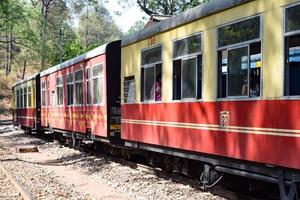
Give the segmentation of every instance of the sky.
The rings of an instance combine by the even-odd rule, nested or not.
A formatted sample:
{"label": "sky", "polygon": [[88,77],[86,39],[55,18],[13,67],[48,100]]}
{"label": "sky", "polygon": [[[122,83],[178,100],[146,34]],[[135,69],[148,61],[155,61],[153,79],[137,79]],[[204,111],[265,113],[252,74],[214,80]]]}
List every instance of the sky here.
{"label": "sky", "polygon": [[[109,0],[108,3],[105,4],[105,7],[110,11],[112,16],[113,16],[114,20],[119,27],[120,27],[123,32],[127,32],[130,28],[130,27],[134,25],[136,21],[140,20],[144,21],[150,17],[147,15],[141,10],[136,2],[131,6],[129,8],[125,8],[125,9],[117,3],[117,0]],[[121,11],[121,15],[119,16],[115,14],[117,11]]]}

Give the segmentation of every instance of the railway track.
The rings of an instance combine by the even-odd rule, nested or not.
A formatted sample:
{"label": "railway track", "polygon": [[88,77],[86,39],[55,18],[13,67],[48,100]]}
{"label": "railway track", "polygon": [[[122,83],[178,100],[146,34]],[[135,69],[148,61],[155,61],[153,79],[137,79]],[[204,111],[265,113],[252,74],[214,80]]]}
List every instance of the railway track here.
{"label": "railway track", "polygon": [[[20,199],[27,200],[33,200],[35,199],[31,193],[26,189],[24,185],[23,185],[15,178],[13,176],[5,167],[1,162],[0,164],[0,172],[4,174],[4,175],[10,182],[15,190],[16,191],[12,193],[18,193],[20,198]],[[13,197],[9,196],[1,196],[1,199],[13,199]],[[19,199],[18,197],[17,199]]]}

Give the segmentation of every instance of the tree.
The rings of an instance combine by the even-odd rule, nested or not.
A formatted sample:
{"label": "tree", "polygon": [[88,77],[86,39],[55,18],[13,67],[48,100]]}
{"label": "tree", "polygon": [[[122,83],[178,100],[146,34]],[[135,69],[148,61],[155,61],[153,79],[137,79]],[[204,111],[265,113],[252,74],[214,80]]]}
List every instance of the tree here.
{"label": "tree", "polygon": [[131,6],[133,1],[136,1],[137,3],[144,12],[150,16],[154,14],[165,15],[172,15],[177,14],[186,10],[192,8],[208,1],[209,0],[124,0],[119,0],[119,1],[123,6],[130,5]]}
{"label": "tree", "polygon": [[81,14],[79,18],[78,35],[80,39],[80,44],[89,50],[90,49],[108,42],[121,38],[122,33],[115,23],[112,19],[109,12],[106,8],[99,4],[94,4],[92,5],[90,4],[85,7],[86,11]]}
{"label": "tree", "polygon": [[136,21],[134,25],[131,27],[130,28],[126,34],[126,35],[130,35],[134,33],[139,31],[145,27],[145,22],[144,22],[140,20]]}

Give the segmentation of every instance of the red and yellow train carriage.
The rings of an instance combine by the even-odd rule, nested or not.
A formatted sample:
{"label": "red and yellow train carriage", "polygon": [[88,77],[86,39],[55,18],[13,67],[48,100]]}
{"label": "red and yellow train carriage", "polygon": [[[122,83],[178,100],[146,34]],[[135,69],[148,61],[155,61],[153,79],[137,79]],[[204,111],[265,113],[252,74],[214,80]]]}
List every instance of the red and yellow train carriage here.
{"label": "red and yellow train carriage", "polygon": [[14,104],[13,115],[13,122],[15,126],[20,126],[28,132],[35,131],[40,131],[40,104],[39,81],[39,74],[35,74],[27,78],[14,84],[12,89],[13,91],[13,100]]}
{"label": "red and yellow train carriage", "polygon": [[275,182],[279,180],[300,181],[299,173],[300,167],[300,67],[300,0],[265,0],[213,1],[154,25],[122,40],[122,69],[121,73],[122,83],[122,101],[121,105],[122,117],[121,136],[126,145],[152,151],[206,162],[213,169]]}
{"label": "red and yellow train carriage", "polygon": [[72,137],[74,142],[77,139],[81,140],[86,138],[96,140],[102,140],[106,141],[113,140],[117,141],[120,137],[120,102],[119,98],[120,82],[120,41],[115,41],[99,47],[84,54],[41,72],[40,76],[41,94],[41,126],[51,132],[53,131],[61,133],[68,137]]}

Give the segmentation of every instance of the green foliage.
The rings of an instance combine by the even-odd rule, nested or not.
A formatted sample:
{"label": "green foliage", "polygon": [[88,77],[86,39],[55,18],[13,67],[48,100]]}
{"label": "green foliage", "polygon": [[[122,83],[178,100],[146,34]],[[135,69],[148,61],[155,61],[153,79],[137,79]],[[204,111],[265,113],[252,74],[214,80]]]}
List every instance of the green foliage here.
{"label": "green foliage", "polygon": [[130,28],[126,34],[126,35],[130,35],[134,33],[139,31],[145,27],[145,22],[144,22],[140,20],[139,20],[137,21],[136,21],[134,25]]}
{"label": "green foliage", "polygon": [[[163,0],[137,0],[138,5],[149,15],[153,14],[168,15],[174,15],[194,7],[206,2],[210,0],[173,0],[169,1]],[[126,1],[130,1],[132,0],[128,0]]]}

